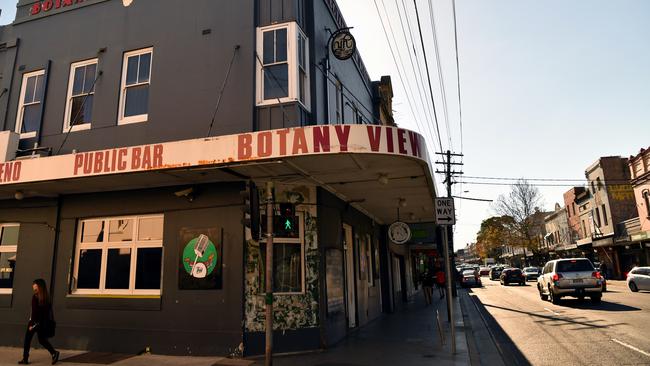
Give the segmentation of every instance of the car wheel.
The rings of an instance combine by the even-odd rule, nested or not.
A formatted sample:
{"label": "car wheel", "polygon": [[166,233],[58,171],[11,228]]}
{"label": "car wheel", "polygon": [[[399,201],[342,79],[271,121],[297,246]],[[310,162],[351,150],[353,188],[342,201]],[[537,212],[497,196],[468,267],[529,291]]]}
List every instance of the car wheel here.
{"label": "car wheel", "polygon": [[593,304],[597,304],[601,303],[601,296],[593,296],[592,295],[591,300]]}
{"label": "car wheel", "polygon": [[629,287],[632,292],[638,292],[638,288],[636,284],[633,282],[629,282]]}
{"label": "car wheel", "polygon": [[541,300],[545,301],[548,300],[548,295],[544,294],[543,293],[540,286],[538,284],[538,290]]}
{"label": "car wheel", "polygon": [[581,302],[583,302],[585,298],[584,296],[580,296],[579,298],[578,296],[578,300]]}
{"label": "car wheel", "polygon": [[550,288],[549,289],[549,298],[552,304],[557,305],[560,303],[560,297],[554,294]]}

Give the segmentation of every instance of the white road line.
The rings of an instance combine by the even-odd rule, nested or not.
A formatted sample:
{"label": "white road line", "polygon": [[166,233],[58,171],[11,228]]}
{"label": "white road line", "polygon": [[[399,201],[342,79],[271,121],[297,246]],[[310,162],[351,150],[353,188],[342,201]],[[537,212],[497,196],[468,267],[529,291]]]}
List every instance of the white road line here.
{"label": "white road line", "polygon": [[552,313],[557,316],[558,316],[562,315],[550,309],[546,308],[543,309]]}
{"label": "white road line", "polygon": [[616,339],[611,339],[612,341],[617,343],[623,346],[633,350],[642,354],[646,356],[650,357],[650,353],[644,351],[640,349],[628,344],[623,342]]}

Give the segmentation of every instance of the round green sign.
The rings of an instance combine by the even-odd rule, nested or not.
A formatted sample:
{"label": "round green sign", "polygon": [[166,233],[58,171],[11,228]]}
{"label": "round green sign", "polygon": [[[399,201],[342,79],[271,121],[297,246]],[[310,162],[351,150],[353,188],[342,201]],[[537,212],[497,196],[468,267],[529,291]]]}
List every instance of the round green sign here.
{"label": "round green sign", "polygon": [[204,278],[210,275],[216,267],[218,259],[218,253],[214,244],[206,235],[201,234],[199,237],[194,238],[187,243],[183,251],[183,266],[186,272],[191,276],[195,278]]}

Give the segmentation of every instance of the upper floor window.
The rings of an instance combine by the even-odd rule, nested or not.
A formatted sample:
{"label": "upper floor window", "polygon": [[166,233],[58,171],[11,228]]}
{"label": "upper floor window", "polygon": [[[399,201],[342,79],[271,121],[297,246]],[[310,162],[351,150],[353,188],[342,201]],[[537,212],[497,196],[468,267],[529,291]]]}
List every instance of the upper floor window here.
{"label": "upper floor window", "polygon": [[119,118],[118,124],[124,124],[142,122],[147,121],[149,108],[149,90],[151,78],[151,72],[153,48],[147,48],[125,53],[124,57],[121,87]]}
{"label": "upper floor window", "polygon": [[40,124],[42,112],[42,105],[44,94],[45,70],[36,71],[24,74],[21,88],[15,132],[19,133],[21,138],[31,138],[36,137],[37,132],[40,128]]}
{"label": "upper floor window", "polygon": [[281,24],[258,28],[257,39],[257,106],[298,101],[309,111],[310,105],[309,45],[308,39],[295,22]]}
{"label": "upper floor window", "polygon": [[649,216],[650,218],[650,191],[648,190],[644,190],[642,194],[646,208],[648,218]]}
{"label": "upper floor window", "polygon": [[75,63],[71,65],[67,96],[67,100],[65,116],[64,132],[81,130],[91,128],[92,112],[94,97],[94,87],[97,76],[97,59],[84,61]]}
{"label": "upper floor window", "polygon": [[2,224],[0,227],[0,294],[11,294],[12,292],[15,273],[19,230],[20,226],[17,224]]}

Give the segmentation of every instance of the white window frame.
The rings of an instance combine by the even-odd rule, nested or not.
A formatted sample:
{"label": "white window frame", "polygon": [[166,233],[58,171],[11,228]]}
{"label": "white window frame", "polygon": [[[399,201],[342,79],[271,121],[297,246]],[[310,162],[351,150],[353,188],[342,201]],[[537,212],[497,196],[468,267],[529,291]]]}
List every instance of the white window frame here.
{"label": "white window frame", "polygon": [[[296,214],[299,219],[299,238],[293,238],[273,237],[273,245],[278,244],[289,244],[300,245],[301,251],[301,291],[297,292],[274,292],[274,295],[300,295],[305,294],[306,287],[305,280],[305,270],[306,266],[304,234],[304,213],[296,210]],[[264,289],[259,289],[263,292],[266,291],[265,287]],[[265,219],[267,217],[261,216]],[[266,244],[265,240],[263,244]],[[265,275],[261,274],[263,276]]]}
{"label": "white window frame", "polygon": [[[296,22],[288,22],[262,27],[258,27],[256,40],[257,44],[256,70],[256,105],[260,106],[273,105],[283,103],[297,102],[310,112],[311,88],[309,48],[309,39]],[[265,32],[278,30],[280,29],[287,29],[287,55],[288,75],[288,84],[287,97],[267,99],[264,99],[264,82],[263,63],[264,47],[263,36]],[[300,100],[300,87],[299,89],[300,75],[299,48],[298,43],[300,37],[304,38],[305,42],[304,54],[305,58],[305,101]]]}
{"label": "white window frame", "polygon": [[[122,74],[120,86],[120,96],[118,120],[118,125],[123,125],[127,124],[144,122],[148,121],[148,117],[149,113],[132,116],[124,117],[126,100],[126,89],[127,91],[126,81],[128,69],[128,61],[129,57],[150,53],[151,55],[149,77],[148,81],[128,86],[129,88],[138,86],[147,85],[151,86],[151,83],[153,71],[153,63],[154,51],[152,47],[125,52],[123,58]],[[147,111],[149,112],[150,102]]]}
{"label": "white window frame", "polygon": [[[24,102],[25,92],[26,94],[27,80],[31,77],[37,77],[43,75],[43,81],[45,84],[45,69],[40,69],[32,72],[24,73],[23,75],[18,107],[15,128],[15,132],[19,134],[21,139],[32,138],[36,137],[37,133],[36,131],[21,133],[22,127],[23,126],[24,108],[26,106],[39,104],[43,104],[44,94],[41,99],[38,103],[33,103],[25,104]],[[35,94],[38,89],[35,84]]]}
{"label": "white window frame", "polygon": [[[163,266],[164,260],[164,256],[163,239],[157,240],[148,240],[140,241],[138,238],[140,219],[159,218],[163,219],[163,232],[164,230],[164,215],[160,214],[154,215],[120,216],[79,220],[77,230],[71,295],[113,295],[136,296],[161,296],[164,270]],[[135,289],[137,257],[138,250],[144,248],[161,248],[163,252],[162,254],[161,273],[161,288],[157,290],[139,290]],[[129,289],[105,289],[108,254],[108,250],[125,248],[131,250],[131,255]],[[102,250],[100,270],[99,289],[76,289],[78,275],[80,254],[82,250]],[[109,242],[110,221],[122,220],[134,220],[133,236],[133,240],[128,242]],[[92,222],[100,222],[104,221],[104,233],[102,242],[82,243],[82,237],[83,223]]]}
{"label": "white window frame", "polygon": [[[18,245],[10,245],[4,246],[0,245],[0,252],[15,253],[16,253],[17,256],[17,249]],[[2,230],[6,227],[20,227],[20,224],[16,223],[2,223],[4,224],[0,224],[0,238],[1,240]],[[12,294],[13,290],[13,288],[9,289],[4,289],[0,288],[0,295],[8,295]]]}
{"label": "white window frame", "polygon": [[[86,60],[74,63],[71,64],[66,102],[65,114],[63,128],[63,133],[72,132],[90,129],[92,122],[85,123],[76,125],[71,128],[70,124],[72,109],[72,94],[74,85],[74,81],[75,75],[77,68],[88,66],[94,64],[98,66],[98,58]],[[93,90],[85,95],[95,95],[94,84],[93,86]],[[96,69],[95,79],[97,77],[98,69]]]}

